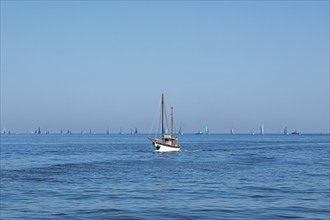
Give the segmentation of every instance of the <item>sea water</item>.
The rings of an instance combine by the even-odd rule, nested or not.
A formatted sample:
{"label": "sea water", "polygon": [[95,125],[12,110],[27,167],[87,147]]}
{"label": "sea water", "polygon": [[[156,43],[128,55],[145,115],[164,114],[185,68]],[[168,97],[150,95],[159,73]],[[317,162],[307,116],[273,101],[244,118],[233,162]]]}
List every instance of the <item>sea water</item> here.
{"label": "sea water", "polygon": [[1,135],[1,182],[0,219],[7,219],[287,219],[291,218],[312,219],[329,219],[330,194],[330,146],[329,135],[180,135],[181,153],[153,153],[152,145],[145,135],[12,135]]}

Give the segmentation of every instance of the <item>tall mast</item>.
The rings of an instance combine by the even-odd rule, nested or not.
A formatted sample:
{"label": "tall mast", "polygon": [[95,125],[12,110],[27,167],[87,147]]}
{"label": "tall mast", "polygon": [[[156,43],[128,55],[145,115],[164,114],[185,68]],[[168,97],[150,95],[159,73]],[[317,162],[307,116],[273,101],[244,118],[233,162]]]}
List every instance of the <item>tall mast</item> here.
{"label": "tall mast", "polygon": [[161,100],[162,108],[162,139],[164,136],[164,94],[162,94],[162,102]]}
{"label": "tall mast", "polygon": [[174,126],[173,113],[173,107],[171,107],[171,136],[174,132]]}

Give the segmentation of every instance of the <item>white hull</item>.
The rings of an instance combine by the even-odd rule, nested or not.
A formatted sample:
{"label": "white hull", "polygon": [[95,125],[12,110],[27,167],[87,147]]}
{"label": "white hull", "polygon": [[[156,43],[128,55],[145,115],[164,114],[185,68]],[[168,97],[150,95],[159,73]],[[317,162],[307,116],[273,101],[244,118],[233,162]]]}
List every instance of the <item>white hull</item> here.
{"label": "white hull", "polygon": [[157,143],[154,142],[154,152],[176,152],[180,151],[180,148],[178,147],[170,147]]}

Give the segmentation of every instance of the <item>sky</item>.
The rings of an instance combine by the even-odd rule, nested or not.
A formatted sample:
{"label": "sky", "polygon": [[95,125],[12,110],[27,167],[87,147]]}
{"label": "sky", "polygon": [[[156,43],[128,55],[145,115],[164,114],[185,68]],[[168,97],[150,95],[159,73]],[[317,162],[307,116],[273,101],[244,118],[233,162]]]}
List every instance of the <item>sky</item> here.
{"label": "sky", "polygon": [[125,132],[135,128],[147,133],[157,124],[161,95],[165,93],[165,104],[167,108],[174,107],[175,125],[186,133],[202,130],[207,124],[211,133],[228,133],[232,127],[236,133],[248,133],[251,127],[257,130],[263,124],[266,133],[282,132],[285,126],[290,131],[297,130],[303,133],[329,133],[329,1],[122,1],[1,1],[1,128],[17,132],[26,132],[39,128],[56,132],[62,130],[105,132],[108,126],[111,133],[117,133],[121,129]]}

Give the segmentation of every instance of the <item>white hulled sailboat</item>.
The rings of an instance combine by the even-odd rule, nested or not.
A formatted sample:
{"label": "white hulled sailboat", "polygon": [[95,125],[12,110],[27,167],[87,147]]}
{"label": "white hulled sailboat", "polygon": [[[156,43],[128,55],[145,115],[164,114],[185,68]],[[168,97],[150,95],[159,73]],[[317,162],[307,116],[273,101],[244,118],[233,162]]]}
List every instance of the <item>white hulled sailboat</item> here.
{"label": "white hulled sailboat", "polygon": [[173,106],[171,109],[171,131],[169,134],[165,134],[164,123],[164,94],[162,94],[161,109],[161,117],[162,131],[162,135],[161,139],[153,138],[149,138],[149,139],[152,143],[154,147],[154,152],[175,152],[180,151],[180,146],[178,143],[178,138],[172,136],[174,133]]}

